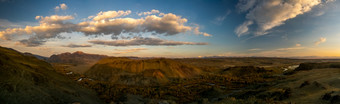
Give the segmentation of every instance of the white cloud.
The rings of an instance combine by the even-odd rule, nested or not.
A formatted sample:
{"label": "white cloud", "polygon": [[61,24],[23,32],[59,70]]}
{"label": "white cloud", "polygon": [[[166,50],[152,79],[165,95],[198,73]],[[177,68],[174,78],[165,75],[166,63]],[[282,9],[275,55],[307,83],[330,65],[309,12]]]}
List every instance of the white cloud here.
{"label": "white cloud", "polygon": [[184,32],[189,31],[192,29],[190,26],[185,26],[184,23],[186,23],[188,20],[185,18],[180,17],[182,16],[178,16],[174,14],[170,13],[166,14],[162,17],[160,17],[153,15],[145,17],[145,20],[142,26],[145,27],[145,31],[150,32],[154,31],[157,33],[161,33],[159,34],[166,33],[166,35],[173,35]]}
{"label": "white cloud", "polygon": [[130,49],[122,49],[124,50],[120,49],[115,49],[116,53],[115,51],[114,54],[122,54],[131,53],[138,52],[143,50],[147,50],[147,48],[134,48]]}
{"label": "white cloud", "polygon": [[[269,33],[268,31],[275,27],[282,25],[284,22],[297,16],[305,13],[311,11],[312,8],[322,3],[322,1],[320,0],[263,0],[259,1],[251,0],[240,0],[238,6],[239,10],[242,12],[248,11],[247,15],[246,16],[247,21],[254,21],[257,25],[257,31],[253,33],[258,36],[260,35],[264,35]],[[235,31],[238,36],[242,36],[240,34],[248,32],[244,30],[249,30],[244,26],[243,25],[244,29],[238,28],[239,29],[244,31]]]}
{"label": "white cloud", "polygon": [[[193,31],[198,34],[205,36],[210,36],[212,35],[204,32],[200,32],[198,26],[190,26],[186,25],[187,19],[177,15],[171,13],[165,14],[161,16],[151,15],[147,16],[144,18],[134,19],[136,18],[117,18],[123,16],[128,15],[132,12],[128,10],[129,11],[113,11],[101,12],[94,16],[92,20],[81,22],[76,24],[68,21],[74,19],[74,17],[69,15],[63,16],[58,15],[44,16],[36,16],[35,19],[39,20],[40,25],[36,26],[27,26],[23,28],[7,28],[0,32],[0,39],[6,40],[10,40],[16,36],[22,35],[26,35],[30,36],[29,39],[24,39],[19,42],[25,42],[25,45],[29,46],[33,46],[42,45],[48,39],[53,38],[57,38],[62,37],[58,34],[63,33],[80,32],[86,35],[111,35],[114,37],[121,36],[122,33],[126,33],[131,34],[135,33],[137,34],[150,32],[148,33],[163,35],[167,36],[170,35],[175,35],[180,33],[184,33],[188,31]],[[31,41],[33,45],[28,45]]]}
{"label": "white cloud", "polygon": [[59,11],[60,9],[59,5],[58,7],[57,5],[54,9],[56,10],[54,11]]}
{"label": "white cloud", "polygon": [[[58,36],[60,33],[67,32],[71,32],[77,28],[77,25],[70,23],[64,21],[74,19],[72,16],[63,16],[53,15],[51,16],[44,17],[40,16],[37,16],[36,19],[40,19],[40,25],[38,26],[27,26],[24,28],[7,28],[6,30],[2,31],[0,31],[0,38],[4,40],[11,40],[12,37],[16,35],[28,35],[32,36],[28,39],[24,39],[20,41],[23,45],[30,46],[35,46],[42,45],[44,41],[44,39],[54,38]],[[29,44],[32,43],[31,45]]]}
{"label": "white cloud", "polygon": [[208,37],[212,36],[213,35],[206,33],[204,31],[202,35]]}
{"label": "white cloud", "polygon": [[66,10],[68,8],[66,4],[64,3],[60,4],[60,5],[55,7],[55,9],[54,7],[55,11],[59,11],[61,9],[62,10]]}
{"label": "white cloud", "polygon": [[199,29],[201,27],[197,26],[196,26],[193,31],[194,34],[198,35],[202,35],[207,37],[211,37],[212,35],[204,32],[200,32]]}
{"label": "white cloud", "polygon": [[319,40],[314,42],[314,45],[318,45],[322,43],[326,42],[326,38],[322,37],[320,38],[319,39]]}
{"label": "white cloud", "polygon": [[254,48],[252,49],[248,49],[248,51],[259,51],[263,49],[258,48]]}
{"label": "white cloud", "polygon": [[37,16],[34,18],[38,20],[39,19],[41,20],[39,22],[43,24],[44,23],[52,24],[57,23],[64,22],[62,21],[70,20],[74,19],[74,17],[69,15],[65,16],[54,15],[50,16],[46,16],[46,17],[41,16]]}
{"label": "white cloud", "polygon": [[110,11],[102,12],[101,10],[101,12],[96,15],[98,16],[93,16],[93,20],[96,21],[104,20],[109,19],[110,19],[123,16],[129,15],[131,12],[130,10],[125,11],[121,11],[121,10],[119,11]]}
{"label": "white cloud", "polygon": [[288,48],[280,48],[275,50],[278,51],[284,51],[293,50],[297,50],[304,49],[304,47],[290,47]]}
{"label": "white cloud", "polygon": [[187,21],[187,19],[177,15],[170,13],[161,16],[161,17],[153,15],[138,19],[130,18],[118,18],[109,20],[101,21],[90,21],[79,23],[79,26],[81,26],[80,31],[86,34],[87,35],[106,34],[107,35],[111,34],[115,35],[119,35],[122,33],[135,33],[150,32],[154,32],[158,34],[173,35],[179,34],[180,33],[184,33],[192,30],[192,27],[184,25]]}
{"label": "white cloud", "polygon": [[235,29],[235,32],[237,35],[239,37],[243,35],[249,34],[249,27],[247,27],[253,24],[253,22],[251,21],[247,21],[245,22],[239,26]]}
{"label": "white cloud", "polygon": [[138,37],[133,39],[127,40],[115,40],[111,41],[103,40],[92,40],[88,41],[89,43],[102,45],[115,46],[138,46],[142,45],[157,46],[162,46],[160,45],[168,46],[185,45],[206,45],[209,43],[203,43],[189,42],[175,41],[165,40],[157,38],[148,38]]}
{"label": "white cloud", "polygon": [[301,46],[301,44],[297,44],[294,46],[299,47]]}
{"label": "white cloud", "polygon": [[138,13],[139,16],[146,15],[148,15],[160,13],[160,11],[158,10],[153,9],[150,11],[146,12]]}
{"label": "white cloud", "polygon": [[66,4],[64,3],[59,5],[61,6],[59,7],[63,10],[66,10],[68,8]]}

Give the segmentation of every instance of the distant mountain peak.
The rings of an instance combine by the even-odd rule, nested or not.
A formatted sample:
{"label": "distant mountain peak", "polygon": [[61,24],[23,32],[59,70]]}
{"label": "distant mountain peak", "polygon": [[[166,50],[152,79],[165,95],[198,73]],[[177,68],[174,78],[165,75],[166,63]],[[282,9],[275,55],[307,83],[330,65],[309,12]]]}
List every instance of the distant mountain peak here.
{"label": "distant mountain peak", "polygon": [[49,57],[48,62],[57,63],[69,63],[78,64],[82,64],[90,62],[97,61],[103,58],[107,57],[109,56],[97,54],[91,54],[85,53],[81,51],[77,51],[72,53],[68,52],[59,54],[50,56],[50,59]]}

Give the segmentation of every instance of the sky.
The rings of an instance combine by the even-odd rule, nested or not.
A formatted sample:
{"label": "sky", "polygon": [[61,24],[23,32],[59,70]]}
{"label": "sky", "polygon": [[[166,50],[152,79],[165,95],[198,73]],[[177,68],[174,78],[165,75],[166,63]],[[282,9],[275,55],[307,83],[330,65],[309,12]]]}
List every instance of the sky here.
{"label": "sky", "polygon": [[307,57],[311,56],[322,57],[340,57],[340,4],[339,0],[160,0],[66,0],[0,0],[0,46],[12,48],[22,52],[28,52],[44,56],[69,52],[82,51],[86,53],[101,54],[112,56],[162,57],[202,57],[217,56],[240,57]]}

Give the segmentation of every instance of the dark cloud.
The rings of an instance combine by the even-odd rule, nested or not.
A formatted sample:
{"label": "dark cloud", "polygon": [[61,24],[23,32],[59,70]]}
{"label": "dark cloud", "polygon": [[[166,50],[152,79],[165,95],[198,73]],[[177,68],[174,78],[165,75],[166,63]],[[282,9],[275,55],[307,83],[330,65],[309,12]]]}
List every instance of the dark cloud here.
{"label": "dark cloud", "polygon": [[34,38],[31,38],[27,39],[21,40],[20,39],[19,44],[22,45],[29,47],[34,47],[38,46],[43,45],[44,42],[47,42],[45,41],[44,41]]}

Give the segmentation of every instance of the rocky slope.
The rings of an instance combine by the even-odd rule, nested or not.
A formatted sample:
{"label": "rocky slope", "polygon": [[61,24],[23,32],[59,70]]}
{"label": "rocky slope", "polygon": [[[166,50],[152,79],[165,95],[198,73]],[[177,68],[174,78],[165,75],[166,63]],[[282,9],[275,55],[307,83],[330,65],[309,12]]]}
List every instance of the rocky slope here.
{"label": "rocky slope", "polygon": [[0,103],[11,104],[57,104],[74,103],[91,104],[95,104],[102,103],[93,91],[83,87],[79,85],[75,82],[55,72],[51,65],[44,61],[38,59],[32,56],[28,56],[14,50],[6,48],[0,47]]}

